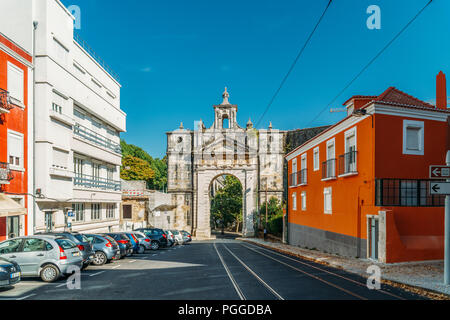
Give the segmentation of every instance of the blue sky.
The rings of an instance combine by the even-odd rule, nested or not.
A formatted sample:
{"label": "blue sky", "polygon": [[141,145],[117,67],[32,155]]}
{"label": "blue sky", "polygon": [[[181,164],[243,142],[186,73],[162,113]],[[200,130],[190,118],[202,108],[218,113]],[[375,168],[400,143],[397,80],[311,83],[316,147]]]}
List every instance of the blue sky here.
{"label": "blue sky", "polygon": [[[186,128],[192,128],[195,120],[202,119],[209,127],[214,119],[212,104],[220,104],[224,86],[228,87],[231,103],[238,105],[238,121],[242,127],[250,117],[256,123],[329,0],[231,0],[227,1],[205,0],[61,0],[66,6],[77,5],[81,8],[81,28],[78,32],[103,59],[120,75],[122,87],[121,96],[122,109],[127,113],[127,132],[121,136],[128,142],[140,146],[155,157],[163,157],[166,150],[166,132],[176,129],[182,120]],[[259,127],[267,127],[270,119],[274,128],[286,130],[305,127],[388,41],[425,5],[429,0],[334,0],[322,22],[285,85]],[[450,0],[435,0],[422,14],[357,81],[338,98],[332,107],[337,109],[350,96],[356,94],[378,95],[392,85],[425,101],[435,99],[435,76],[441,69],[450,76],[450,18]],[[381,30],[369,30],[366,25],[368,6],[374,4],[381,8]],[[331,113],[327,111],[310,126],[331,124],[341,119],[345,113]]]}

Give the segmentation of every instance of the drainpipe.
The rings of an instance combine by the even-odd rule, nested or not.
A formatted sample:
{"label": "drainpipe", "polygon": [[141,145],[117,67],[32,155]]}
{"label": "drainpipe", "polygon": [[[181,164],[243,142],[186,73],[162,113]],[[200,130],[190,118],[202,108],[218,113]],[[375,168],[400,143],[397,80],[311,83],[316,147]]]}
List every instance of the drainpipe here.
{"label": "drainpipe", "polygon": [[[35,84],[36,70],[36,30],[38,26],[38,22],[33,20],[33,134],[32,138],[33,144],[33,164],[32,168],[33,172],[33,185],[32,194],[34,195],[36,188],[36,163],[35,158],[36,160],[35,154],[36,140],[35,142],[36,130],[35,122],[36,116],[36,102],[35,98],[36,94],[35,95],[36,88]],[[34,196],[33,197],[33,234],[37,233],[36,232],[36,200]]]}

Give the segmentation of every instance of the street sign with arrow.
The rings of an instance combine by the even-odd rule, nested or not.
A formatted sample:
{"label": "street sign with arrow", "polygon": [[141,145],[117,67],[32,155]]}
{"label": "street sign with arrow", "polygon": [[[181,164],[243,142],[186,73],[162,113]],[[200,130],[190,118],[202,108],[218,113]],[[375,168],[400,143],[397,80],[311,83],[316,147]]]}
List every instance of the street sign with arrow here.
{"label": "street sign with arrow", "polygon": [[435,194],[450,195],[450,182],[431,182],[430,185],[430,194]]}
{"label": "street sign with arrow", "polygon": [[450,178],[450,166],[436,165],[433,165],[429,166],[429,175],[431,179],[437,179]]}

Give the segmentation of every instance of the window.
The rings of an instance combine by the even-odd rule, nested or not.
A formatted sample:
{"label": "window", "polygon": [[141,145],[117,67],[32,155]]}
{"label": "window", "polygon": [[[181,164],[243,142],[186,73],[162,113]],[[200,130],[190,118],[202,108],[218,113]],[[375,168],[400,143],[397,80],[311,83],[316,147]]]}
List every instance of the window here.
{"label": "window", "polygon": [[332,188],[330,187],[326,187],[328,188],[324,188],[324,213],[327,214],[331,214],[332,212]]}
{"label": "window", "polygon": [[295,191],[292,195],[292,208],[293,210],[297,210],[297,202],[296,193]]}
{"label": "window", "polygon": [[125,204],[122,206],[123,210],[123,219],[132,219],[132,205],[125,205]]}
{"label": "window", "polygon": [[7,89],[14,103],[14,100],[22,104],[24,103],[24,74],[23,70],[8,61],[7,68]]}
{"label": "window", "polygon": [[318,171],[319,170],[320,162],[319,151],[319,147],[315,147],[317,148],[314,148],[313,153],[314,171]]}
{"label": "window", "polygon": [[8,161],[12,169],[19,169],[19,170],[23,169],[24,163],[23,159],[24,149],[23,134],[10,130],[8,130],[7,144],[8,154]]}
{"label": "window", "polygon": [[357,173],[356,159],[357,160],[356,154],[357,156],[356,145],[356,127],[355,127],[345,132],[345,154],[339,156],[339,174]]}
{"label": "window", "polygon": [[11,240],[2,242],[1,244],[0,242],[0,254],[5,254],[18,252],[22,242],[22,239],[13,239]]}
{"label": "window", "polygon": [[82,159],[75,157],[73,158],[74,164],[74,172],[76,176],[82,176],[83,174],[83,167],[84,161]]}
{"label": "window", "polygon": [[53,93],[52,110],[58,113],[62,114],[63,107],[65,104],[65,102],[66,98],[65,98],[60,94],[57,93],[55,89],[54,89]]}
{"label": "window", "polygon": [[91,220],[100,220],[101,216],[101,204],[99,203],[92,203],[91,208]]}
{"label": "window", "polygon": [[68,161],[69,153],[66,151],[55,148],[53,148],[53,167],[66,170],[68,169]]}
{"label": "window", "polygon": [[115,218],[115,214],[116,204],[107,204],[106,213],[106,217],[107,219],[111,219]]}
{"label": "window", "polygon": [[26,239],[24,243],[23,250],[23,252],[31,252],[42,251],[46,251],[48,246],[47,247],[47,242],[41,239],[32,238],[30,239]]}
{"label": "window", "polygon": [[303,154],[301,157],[301,163],[300,177],[299,183],[302,184],[306,184],[307,182],[307,154]]}
{"label": "window", "polygon": [[75,222],[84,221],[84,210],[85,208],[84,203],[76,203],[72,204],[72,210],[74,213],[74,220]]}
{"label": "window", "polygon": [[403,154],[420,155],[424,154],[424,121],[403,120]]}
{"label": "window", "polygon": [[302,211],[306,211],[306,191],[302,191],[301,194],[301,207]]}
{"label": "window", "polygon": [[109,167],[107,167],[107,179],[108,181],[112,181],[114,177],[114,174],[115,168]]}

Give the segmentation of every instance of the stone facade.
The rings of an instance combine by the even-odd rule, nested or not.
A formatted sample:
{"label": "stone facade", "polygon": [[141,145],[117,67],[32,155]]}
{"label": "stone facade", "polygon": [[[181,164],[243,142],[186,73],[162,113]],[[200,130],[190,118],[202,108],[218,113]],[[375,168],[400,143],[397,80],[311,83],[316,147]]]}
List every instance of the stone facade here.
{"label": "stone facade", "polygon": [[250,119],[245,128],[239,126],[237,120],[237,105],[233,105],[228,101],[229,95],[226,89],[223,95],[223,102],[219,105],[214,105],[215,120],[211,128],[206,128],[202,120],[194,122],[194,130],[185,129],[181,123],[179,129],[167,133],[168,183],[168,191],[172,196],[173,205],[176,205],[174,217],[174,228],[188,230],[198,238],[207,238],[211,236],[210,217],[210,190],[212,182],[219,176],[227,174],[232,175],[238,178],[243,188],[243,236],[253,236],[256,213],[261,203],[265,202],[266,188],[268,198],[275,197],[282,201],[283,193],[283,163],[285,132],[273,129],[271,123],[268,129],[254,129]]}

